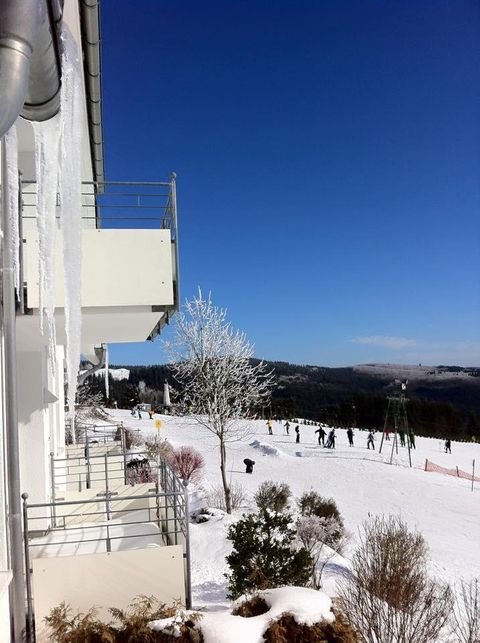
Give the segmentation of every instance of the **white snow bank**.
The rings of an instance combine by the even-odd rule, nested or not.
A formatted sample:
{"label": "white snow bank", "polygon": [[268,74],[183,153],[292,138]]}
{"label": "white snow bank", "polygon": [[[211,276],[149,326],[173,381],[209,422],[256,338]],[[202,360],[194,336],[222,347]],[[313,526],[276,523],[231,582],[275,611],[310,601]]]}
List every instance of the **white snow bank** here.
{"label": "white snow bank", "polygon": [[[299,625],[311,626],[323,620],[333,622],[335,618],[331,610],[331,599],[321,591],[306,588],[286,586],[281,588],[267,590],[257,593],[265,601],[270,608],[266,613],[255,617],[242,617],[223,612],[203,613],[197,625],[203,635],[205,643],[246,643],[262,643],[264,634],[272,622],[278,620],[286,613],[291,614]],[[149,625],[156,631],[170,631],[175,625],[175,618],[155,621]],[[238,599],[237,606],[247,598]]]}
{"label": "white snow bank", "polygon": [[271,445],[263,443],[258,440],[254,440],[249,446],[256,449],[260,451],[265,455],[271,455],[278,456],[280,453],[279,449]]}

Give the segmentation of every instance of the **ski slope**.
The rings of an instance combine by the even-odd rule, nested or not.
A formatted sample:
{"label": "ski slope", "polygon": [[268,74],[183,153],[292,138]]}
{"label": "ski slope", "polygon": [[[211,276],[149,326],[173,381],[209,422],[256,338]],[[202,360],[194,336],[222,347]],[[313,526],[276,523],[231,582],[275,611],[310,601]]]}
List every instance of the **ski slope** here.
{"label": "ski slope", "polygon": [[[335,450],[319,447],[314,431],[319,427],[300,425],[301,443],[296,445],[292,422],[289,437],[279,422],[273,422],[273,435],[269,435],[265,421],[256,420],[242,423],[245,433],[242,438],[228,445],[227,459],[231,482],[243,485],[247,498],[244,508],[228,516],[219,511],[209,522],[191,525],[193,598],[195,606],[216,610],[224,609],[230,602],[226,599],[225,556],[230,552],[230,544],[225,538],[225,531],[229,524],[249,508],[254,509],[253,495],[262,481],[270,480],[288,483],[295,498],[312,489],[336,500],[350,537],[344,560],[339,557],[328,568],[325,585],[326,593],[335,594],[335,577],[342,567],[348,566],[348,557],[355,545],[359,526],[372,515],[400,515],[411,528],[421,532],[430,547],[430,573],[452,583],[461,577],[480,576],[480,483],[476,482],[472,493],[470,481],[424,471],[425,458],[443,466],[471,471],[473,458],[477,463],[477,475],[480,474],[480,444],[452,442],[452,454],[445,454],[442,440],[416,437],[416,449],[412,451],[412,469],[408,464],[407,450],[401,447],[390,465],[391,442],[385,442],[382,454],[378,453],[381,434],[376,434],[375,452],[366,449],[367,432],[355,429],[354,447],[349,447],[346,432],[338,428]],[[174,446],[191,445],[201,452],[206,462],[203,480],[198,486],[190,485],[193,508],[206,506],[205,495],[211,487],[220,485],[218,439],[190,417],[155,416],[153,420],[133,418],[128,410],[110,410],[111,417],[147,435],[156,432],[155,419],[162,418],[160,434]],[[246,474],[243,459],[248,457],[256,462],[252,475]]]}

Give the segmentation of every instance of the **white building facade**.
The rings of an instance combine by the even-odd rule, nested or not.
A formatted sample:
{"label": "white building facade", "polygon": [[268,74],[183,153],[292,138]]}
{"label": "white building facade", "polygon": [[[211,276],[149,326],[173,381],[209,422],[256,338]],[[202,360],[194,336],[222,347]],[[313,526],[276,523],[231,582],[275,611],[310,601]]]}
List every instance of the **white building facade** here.
{"label": "white building facade", "polygon": [[[81,355],[94,362],[100,346],[113,342],[136,342],[154,338],[178,307],[178,255],[175,176],[157,184],[107,184],[104,179],[100,93],[99,13],[97,0],[65,0],[63,8],[60,0],[25,0],[25,4],[9,0],[5,3],[8,16],[3,21],[0,9],[0,102],[7,103],[15,79],[10,70],[18,54],[10,32],[25,40],[24,29],[30,37],[33,51],[27,64],[29,83],[27,95],[9,113],[0,114],[0,125],[16,128],[19,176],[19,220],[14,222],[8,180],[12,159],[7,158],[7,144],[2,144],[2,312],[0,332],[0,643],[20,640],[25,626],[24,575],[19,491],[28,493],[30,503],[51,501],[51,454],[61,457],[65,448],[65,369],[69,366],[68,346],[79,341]],[[31,121],[48,119],[42,109],[49,105],[53,118],[59,118],[62,44],[59,33],[67,27],[84,63],[79,78],[82,111],[77,123],[81,130],[82,150],[69,150],[73,154],[81,154],[81,201],[75,214],[81,221],[78,243],[81,249],[81,329],[75,338],[65,319],[76,315],[64,273],[73,270],[62,244],[62,234],[68,236],[67,223],[56,218],[56,238],[50,251],[53,279],[48,280],[46,291],[39,290],[39,254],[50,236],[38,227],[38,192],[44,189],[37,175],[35,157],[39,152]],[[54,303],[55,347],[52,356],[45,314],[41,331],[40,310],[46,292]],[[52,98],[39,97],[39,117],[35,112],[35,88],[49,85],[41,74],[58,75],[58,88],[53,80]],[[149,203],[149,228],[145,227],[139,208]],[[20,236],[18,257],[12,246],[12,225]],[[36,60],[36,47],[50,54],[50,63]],[[131,220],[114,220],[117,207],[130,214]],[[37,27],[27,24],[34,12],[39,12]],[[16,284],[12,272],[19,274]]]}

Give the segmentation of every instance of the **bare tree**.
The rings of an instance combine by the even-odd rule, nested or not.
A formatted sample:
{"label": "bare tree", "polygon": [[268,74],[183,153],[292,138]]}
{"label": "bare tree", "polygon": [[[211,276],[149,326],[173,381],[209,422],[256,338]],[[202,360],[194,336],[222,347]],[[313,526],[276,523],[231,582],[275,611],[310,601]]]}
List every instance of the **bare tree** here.
{"label": "bare tree", "polygon": [[200,290],[196,298],[186,301],[183,313],[177,316],[174,341],[167,344],[175,378],[182,384],[185,404],[197,421],[219,439],[220,467],[227,513],[231,513],[232,508],[227,473],[227,461],[226,444],[239,439],[244,433],[247,426],[240,421],[250,416],[260,405],[268,400],[273,384],[273,376],[263,362],[253,364],[253,348],[243,333],[234,330],[226,317],[226,310],[215,307],[210,297],[204,299]]}
{"label": "bare tree", "polygon": [[353,556],[351,574],[340,586],[340,605],[345,616],[358,633],[360,641],[364,643],[434,643],[447,622],[452,606],[452,595],[449,587],[429,578],[426,571],[427,551],[425,540],[421,534],[410,532],[405,524],[397,517],[378,517],[364,524],[360,536],[360,543]]}
{"label": "bare tree", "polygon": [[456,640],[460,643],[480,643],[480,578],[476,577],[469,582],[460,579],[458,589],[456,593],[457,599],[453,611],[453,617],[452,632]]}

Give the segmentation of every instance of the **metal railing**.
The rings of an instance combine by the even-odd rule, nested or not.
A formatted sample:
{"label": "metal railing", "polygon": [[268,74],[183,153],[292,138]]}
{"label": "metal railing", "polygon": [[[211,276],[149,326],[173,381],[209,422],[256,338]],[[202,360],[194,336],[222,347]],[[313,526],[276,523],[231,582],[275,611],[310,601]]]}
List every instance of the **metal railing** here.
{"label": "metal railing", "polygon": [[[97,228],[125,228],[170,229],[173,242],[177,236],[176,176],[173,172],[169,182],[136,182],[132,181],[124,182],[116,181],[102,182],[86,181],[82,182],[82,220]],[[22,181],[22,211],[24,220],[35,219],[37,195],[36,182],[28,181]],[[59,205],[59,197],[57,193],[57,208]]]}
{"label": "metal railing", "polygon": [[[129,452],[121,449],[119,445],[111,450],[105,452],[100,444],[100,450],[88,442],[86,444],[75,448],[78,453],[68,453],[66,458],[55,457],[53,453],[50,454],[51,496],[53,501],[62,498],[66,492],[80,492],[86,489],[105,489],[109,483],[132,485],[145,482],[151,482],[156,479],[158,464],[150,461],[148,451]],[[164,484],[162,488],[167,488]]]}
{"label": "metal railing", "polygon": [[[83,182],[81,195],[82,199],[81,208],[85,228],[102,229],[169,229],[172,245],[174,268],[174,310],[178,309],[180,299],[179,284],[179,255],[176,188],[176,173],[171,173],[169,181],[157,182],[112,181],[108,182]],[[37,187],[35,181],[20,181],[20,210],[22,214],[19,218],[19,228],[20,238],[26,237],[29,229],[36,226],[36,217]],[[23,259],[20,255],[21,282],[23,286],[21,292],[17,292],[18,308],[21,315],[25,313],[25,286],[23,278]],[[60,226],[59,196],[57,193],[57,219]],[[19,255],[23,254],[22,246]]]}
{"label": "metal railing", "polygon": [[[108,488],[94,498],[88,499],[28,504],[28,494],[23,493],[24,549],[25,554],[27,617],[27,641],[35,642],[34,609],[32,582],[32,559],[58,555],[73,555],[72,550],[76,553],[88,553],[99,552],[98,543],[103,543],[106,552],[146,548],[152,544],[164,546],[178,544],[183,546],[185,592],[187,609],[191,608],[190,546],[189,529],[189,503],[187,487],[172,473],[161,475],[171,485],[171,489],[160,491],[159,480],[149,492],[141,495],[128,495],[116,497]],[[81,511],[82,522],[75,522],[77,506]],[[46,531],[43,526],[45,522],[51,520],[52,513],[55,517]]]}

